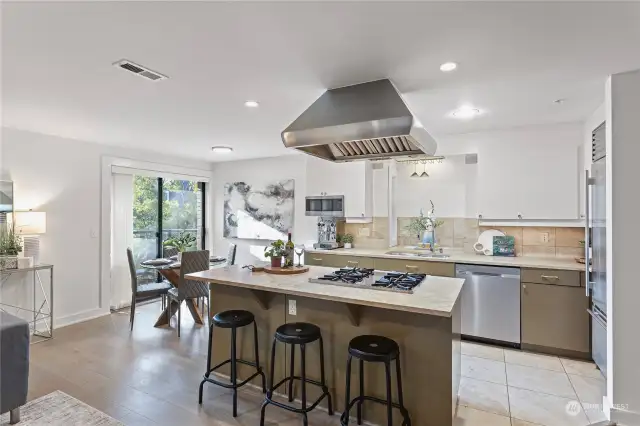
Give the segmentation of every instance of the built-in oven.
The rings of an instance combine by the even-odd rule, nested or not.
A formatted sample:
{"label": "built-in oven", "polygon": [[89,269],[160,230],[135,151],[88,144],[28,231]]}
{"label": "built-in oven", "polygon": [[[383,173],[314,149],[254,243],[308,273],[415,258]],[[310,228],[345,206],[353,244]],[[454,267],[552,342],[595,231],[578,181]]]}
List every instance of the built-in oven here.
{"label": "built-in oven", "polygon": [[322,195],[320,196],[307,196],[305,199],[305,211],[306,216],[335,217],[344,217],[344,196],[336,196]]}

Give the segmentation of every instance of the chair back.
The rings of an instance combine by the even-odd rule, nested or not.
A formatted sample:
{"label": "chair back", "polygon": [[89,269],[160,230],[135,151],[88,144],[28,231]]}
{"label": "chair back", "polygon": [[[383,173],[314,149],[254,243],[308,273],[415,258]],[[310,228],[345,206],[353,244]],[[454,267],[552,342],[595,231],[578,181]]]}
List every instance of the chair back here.
{"label": "chair back", "polygon": [[133,255],[131,248],[127,248],[127,254],[129,267],[130,271],[131,281],[131,289],[134,295],[137,291],[138,284],[137,277]]}
{"label": "chair back", "polygon": [[209,252],[208,250],[204,250],[200,251],[182,252],[180,272],[180,284],[178,288],[179,297],[181,300],[208,296],[209,285],[205,282],[189,280],[184,278],[187,274],[209,270],[210,261]]}
{"label": "chair back", "polygon": [[235,263],[236,254],[237,248],[236,244],[230,243],[229,248],[227,256],[227,265],[234,265]]}
{"label": "chair back", "polygon": [[178,249],[173,247],[166,247],[164,248],[163,249],[163,258],[169,258],[178,254]]}

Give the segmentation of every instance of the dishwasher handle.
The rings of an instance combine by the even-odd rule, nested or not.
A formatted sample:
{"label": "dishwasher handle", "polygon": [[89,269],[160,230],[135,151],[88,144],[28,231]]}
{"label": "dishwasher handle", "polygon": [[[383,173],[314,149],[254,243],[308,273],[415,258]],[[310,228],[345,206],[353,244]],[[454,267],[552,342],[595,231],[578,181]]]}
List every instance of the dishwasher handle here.
{"label": "dishwasher handle", "polygon": [[494,277],[504,278],[511,279],[515,279],[520,280],[520,275],[508,274],[492,273],[488,272],[472,271],[457,271],[457,275],[479,276]]}

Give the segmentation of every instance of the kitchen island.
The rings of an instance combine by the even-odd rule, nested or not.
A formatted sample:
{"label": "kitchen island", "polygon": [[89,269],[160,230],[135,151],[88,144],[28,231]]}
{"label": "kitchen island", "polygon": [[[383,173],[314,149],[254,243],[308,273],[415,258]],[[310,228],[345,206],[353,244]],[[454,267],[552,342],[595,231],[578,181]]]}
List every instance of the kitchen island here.
{"label": "kitchen island", "polygon": [[[210,315],[222,310],[243,309],[250,311],[255,315],[259,331],[260,360],[263,367],[268,373],[269,350],[276,328],[284,323],[300,321],[313,323],[321,328],[325,345],[325,365],[329,390],[332,394],[336,413],[341,413],[344,408],[347,349],[350,340],[358,335],[371,334],[383,335],[395,340],[400,345],[405,405],[409,411],[413,425],[436,426],[451,426],[456,403],[460,377],[460,294],[464,283],[462,279],[428,276],[412,295],[371,289],[343,287],[327,284],[310,283],[308,279],[332,272],[334,268],[311,266],[309,272],[296,275],[272,275],[231,266],[188,275],[187,278],[211,283]],[[384,369],[381,364],[365,363],[365,394],[385,398]],[[212,365],[228,359],[230,341],[229,330],[214,329]],[[381,404],[369,403],[364,406],[363,419],[375,424],[386,424],[386,409]],[[248,329],[239,332],[238,355],[247,359],[253,359],[253,333]],[[307,377],[319,379],[319,357],[316,344],[310,344],[307,351]],[[276,381],[285,377],[290,354],[279,344],[275,373]],[[357,368],[353,371],[351,396],[357,395]],[[239,366],[239,377],[248,377],[251,373],[250,367]],[[315,397],[316,388],[308,387],[308,393]],[[393,418],[399,426],[401,417],[397,415]]]}

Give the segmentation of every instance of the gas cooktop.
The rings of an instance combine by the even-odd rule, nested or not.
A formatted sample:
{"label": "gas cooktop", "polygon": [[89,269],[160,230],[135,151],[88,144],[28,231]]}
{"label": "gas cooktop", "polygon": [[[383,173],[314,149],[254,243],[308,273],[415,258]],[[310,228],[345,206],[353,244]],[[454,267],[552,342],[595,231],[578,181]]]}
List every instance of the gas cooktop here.
{"label": "gas cooktop", "polygon": [[367,288],[377,290],[391,291],[412,294],[414,289],[426,278],[426,274],[382,271],[377,271],[373,269],[361,268],[343,268],[328,274],[309,279],[309,282],[361,288]]}

